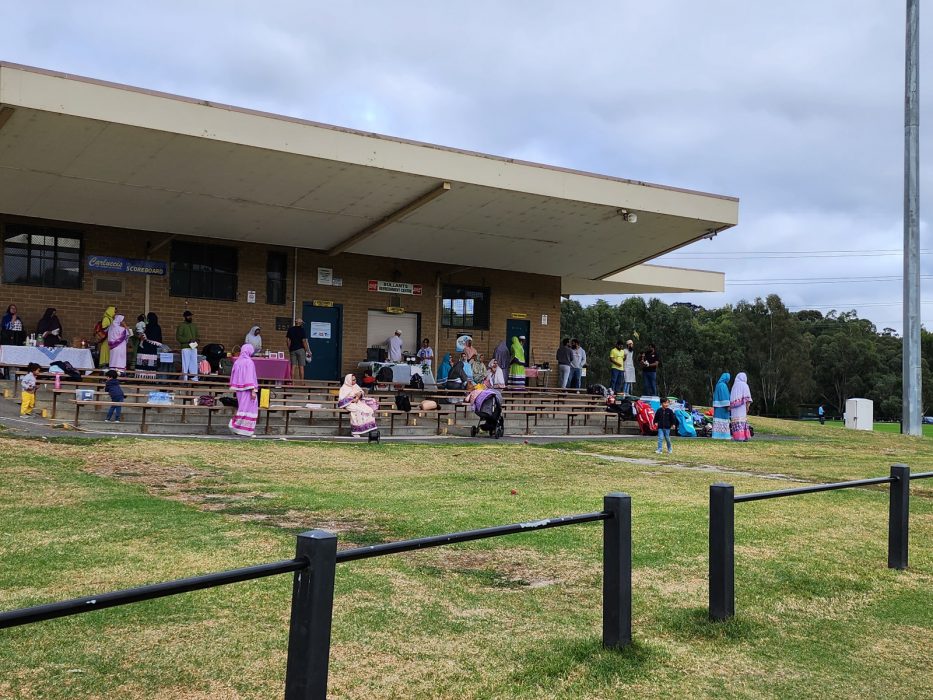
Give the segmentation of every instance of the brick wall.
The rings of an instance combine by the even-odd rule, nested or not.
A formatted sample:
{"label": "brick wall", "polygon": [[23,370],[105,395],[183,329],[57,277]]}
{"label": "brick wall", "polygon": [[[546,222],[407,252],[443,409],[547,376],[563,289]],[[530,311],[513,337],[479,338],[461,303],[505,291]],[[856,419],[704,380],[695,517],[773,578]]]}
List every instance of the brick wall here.
{"label": "brick wall", "polygon": [[[488,357],[505,336],[506,322],[513,314],[525,314],[531,325],[532,359],[537,362],[553,361],[560,333],[560,278],[477,268],[467,270],[444,265],[347,254],[331,257],[308,250],[298,251],[297,311],[300,316],[303,302],[327,300],[343,306],[343,373],[355,369],[358,361],[365,358],[367,311],[384,310],[398,300],[407,312],[420,313],[420,336],[429,337],[438,356],[454,350],[455,339],[466,331],[474,337],[474,346]],[[185,309],[192,310],[203,343],[222,342],[229,350],[241,344],[250,326],[260,324],[265,348],[284,351],[284,332],[274,330],[276,317],[292,317],[294,262],[294,249],[265,245],[179,236],[177,240],[197,240],[238,248],[238,278],[236,302],[170,296],[168,276],[150,276],[149,309],[158,314],[166,342],[175,346],[174,333]],[[46,307],[55,306],[66,336],[73,344],[93,336],[93,328],[107,306],[115,304],[130,326],[145,309],[145,275],[93,271],[86,268],[87,255],[101,255],[145,259],[147,250],[169,240],[169,234],[68,225],[55,222],[53,226],[72,229],[83,234],[84,253],[82,290],[67,290],[0,283],[0,301],[17,305],[27,333],[32,332]],[[440,288],[444,283],[487,287],[491,288],[490,330],[439,329]],[[288,257],[285,305],[266,304],[266,251],[285,251]],[[424,294],[393,296],[366,290],[370,279],[422,284]],[[122,279],[124,290],[122,294],[95,292],[95,278]],[[333,275],[344,279],[341,287],[317,285],[317,267],[333,268]],[[149,255],[149,259],[169,262],[171,241]],[[0,222],[36,223],[20,217],[0,217]],[[247,303],[247,291],[256,291],[256,303]],[[541,325],[542,315],[548,315],[548,325]]]}

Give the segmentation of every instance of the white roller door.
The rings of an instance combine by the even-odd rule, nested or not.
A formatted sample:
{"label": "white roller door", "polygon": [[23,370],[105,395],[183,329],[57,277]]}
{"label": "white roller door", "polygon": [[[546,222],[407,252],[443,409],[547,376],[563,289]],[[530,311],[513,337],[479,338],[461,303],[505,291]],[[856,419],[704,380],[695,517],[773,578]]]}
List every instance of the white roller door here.
{"label": "white roller door", "polygon": [[385,342],[397,329],[402,331],[403,350],[407,353],[414,354],[420,345],[420,340],[418,336],[418,314],[414,313],[396,314],[390,314],[385,312],[370,310],[368,314],[367,337],[367,347],[379,346],[384,347]]}

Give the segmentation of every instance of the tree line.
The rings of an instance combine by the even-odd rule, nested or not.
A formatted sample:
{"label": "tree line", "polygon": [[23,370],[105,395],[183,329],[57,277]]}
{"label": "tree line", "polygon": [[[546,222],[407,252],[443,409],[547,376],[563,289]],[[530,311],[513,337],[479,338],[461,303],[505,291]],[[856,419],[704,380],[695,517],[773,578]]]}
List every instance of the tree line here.
{"label": "tree line", "polygon": [[[902,407],[902,339],[890,328],[879,330],[869,320],[859,319],[854,311],[789,311],[777,294],[710,310],[690,303],[667,304],[658,299],[629,298],[615,306],[603,300],[586,307],[571,299],[561,302],[561,336],[579,338],[588,358],[587,383],[609,384],[609,351],[617,339],[633,339],[638,353],[654,342],[662,356],[657,378],[660,393],[682,397],[696,404],[708,405],[721,372],[746,372],[754,397],[753,412],[765,415],[793,417],[814,412],[817,405],[824,402],[830,415],[843,413],[846,399],[855,397],[872,399],[876,420],[900,420]],[[933,334],[923,330],[921,334],[922,362],[922,397],[924,412],[933,405],[933,377],[929,368],[933,357]]]}

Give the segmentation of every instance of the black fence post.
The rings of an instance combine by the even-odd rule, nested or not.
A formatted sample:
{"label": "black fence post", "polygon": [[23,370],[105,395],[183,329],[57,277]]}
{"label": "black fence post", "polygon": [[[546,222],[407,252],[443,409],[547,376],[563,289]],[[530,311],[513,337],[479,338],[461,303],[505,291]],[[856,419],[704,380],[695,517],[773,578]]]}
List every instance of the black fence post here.
{"label": "black fence post", "polygon": [[709,615],[714,620],[724,620],[734,616],[735,612],[734,579],[734,488],[731,484],[717,483],[710,486],[709,559]]}
{"label": "black fence post", "polygon": [[888,567],[900,570],[906,569],[908,565],[909,490],[910,480],[910,467],[904,464],[893,464],[889,475],[897,480],[890,483],[888,554]]}
{"label": "black fence post", "polygon": [[298,534],[296,558],[305,557],[310,562],[308,567],[295,572],[294,577],[285,687],[285,700],[322,700],[326,698],[335,576],[337,536],[319,529]]}
{"label": "black fence post", "polygon": [[631,568],[632,549],[631,544],[631,496],[623,493],[612,493],[604,496],[604,511],[612,515],[603,521],[603,646],[609,648],[623,648],[632,642],[631,619],[632,579]]}

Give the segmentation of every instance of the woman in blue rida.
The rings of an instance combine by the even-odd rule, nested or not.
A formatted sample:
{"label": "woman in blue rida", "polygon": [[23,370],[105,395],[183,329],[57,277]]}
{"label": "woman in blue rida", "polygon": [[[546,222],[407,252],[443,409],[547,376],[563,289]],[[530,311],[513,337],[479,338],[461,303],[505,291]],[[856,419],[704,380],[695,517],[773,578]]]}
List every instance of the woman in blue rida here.
{"label": "woman in blue rida", "polygon": [[713,406],[713,428],[712,437],[715,439],[732,440],[730,428],[730,392],[729,383],[731,376],[729,372],[724,372],[719,379],[714,390],[712,406]]}

